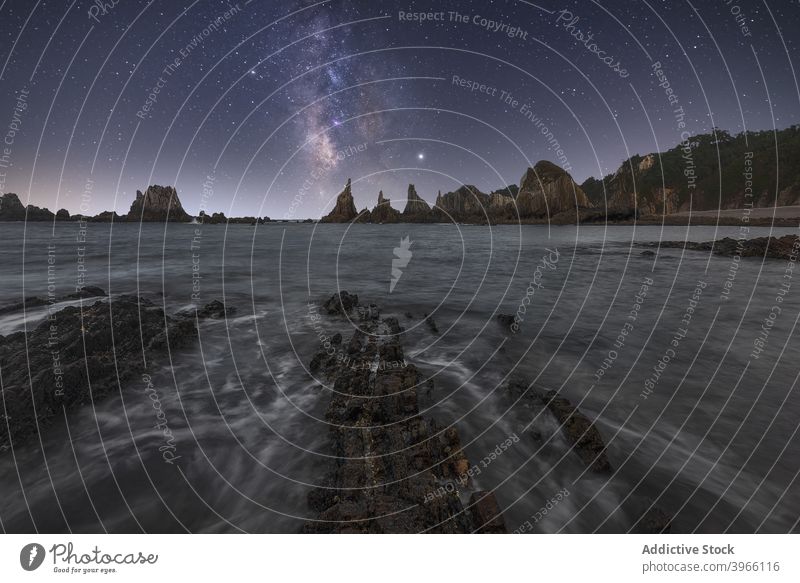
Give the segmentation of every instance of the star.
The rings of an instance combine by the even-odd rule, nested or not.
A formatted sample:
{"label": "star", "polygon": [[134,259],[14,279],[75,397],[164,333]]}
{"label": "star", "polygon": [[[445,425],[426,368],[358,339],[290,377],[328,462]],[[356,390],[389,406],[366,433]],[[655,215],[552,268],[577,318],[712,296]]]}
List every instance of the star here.
{"label": "star", "polygon": [[417,158],[420,160],[424,160],[425,156],[424,157],[424,153],[418,153]]}

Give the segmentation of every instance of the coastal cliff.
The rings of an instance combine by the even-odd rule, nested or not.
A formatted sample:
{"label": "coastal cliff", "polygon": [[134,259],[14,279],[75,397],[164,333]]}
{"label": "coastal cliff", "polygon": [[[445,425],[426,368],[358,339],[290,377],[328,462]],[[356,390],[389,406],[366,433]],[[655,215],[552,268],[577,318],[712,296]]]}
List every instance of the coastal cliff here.
{"label": "coastal cliff", "polygon": [[622,163],[617,171],[600,179],[589,178],[581,186],[595,206],[602,208],[635,210],[639,216],[655,216],[694,211],[790,206],[800,204],[800,172],[796,163],[800,153],[800,126],[793,126],[784,130],[740,133],[734,136],[722,130],[695,136],[666,151],[633,156]]}

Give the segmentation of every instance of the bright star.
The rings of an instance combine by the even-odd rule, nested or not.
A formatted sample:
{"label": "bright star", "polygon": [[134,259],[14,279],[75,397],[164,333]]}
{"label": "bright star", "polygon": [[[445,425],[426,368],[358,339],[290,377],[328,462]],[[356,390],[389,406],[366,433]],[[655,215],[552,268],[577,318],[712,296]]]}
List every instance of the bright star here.
{"label": "bright star", "polygon": [[419,153],[417,157],[418,157],[419,160],[423,160],[424,158],[424,153]]}

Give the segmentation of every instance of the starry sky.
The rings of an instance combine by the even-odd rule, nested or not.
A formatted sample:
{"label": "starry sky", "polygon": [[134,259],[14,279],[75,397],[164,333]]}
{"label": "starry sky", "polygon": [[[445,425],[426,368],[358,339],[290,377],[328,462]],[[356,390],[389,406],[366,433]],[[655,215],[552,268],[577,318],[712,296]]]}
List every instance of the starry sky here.
{"label": "starry sky", "polygon": [[422,197],[433,203],[437,193],[471,183],[487,193],[519,180],[526,168],[545,158],[566,167],[577,181],[614,172],[627,157],[675,147],[683,132],[702,133],[717,127],[730,131],[780,129],[800,122],[800,94],[795,70],[800,36],[800,4],[791,0],[435,1],[430,2],[242,0],[238,3],[212,0],[0,0],[0,189],[38,206],[94,214],[108,209],[125,214],[135,193],[150,184],[174,184],[188,213],[223,211],[229,216],[266,215],[274,219],[316,217],[330,209],[348,177],[352,179],[357,208],[373,207],[380,189],[402,209],[408,183],[413,182]]}

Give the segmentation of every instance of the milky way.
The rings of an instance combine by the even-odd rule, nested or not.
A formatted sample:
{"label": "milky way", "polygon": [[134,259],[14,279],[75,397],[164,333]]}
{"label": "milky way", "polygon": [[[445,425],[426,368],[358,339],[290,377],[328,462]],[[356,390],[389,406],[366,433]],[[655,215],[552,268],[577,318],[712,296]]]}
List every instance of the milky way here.
{"label": "milky way", "polygon": [[[578,182],[615,171],[629,156],[667,149],[680,142],[682,132],[703,133],[718,127],[732,132],[782,128],[798,123],[800,100],[795,70],[800,8],[791,1],[751,2],[600,2],[506,1],[402,3],[378,1],[268,2],[77,1],[68,3],[9,0],[0,3],[0,129],[4,138],[2,188],[34,204],[78,212],[87,183],[93,184],[90,213],[113,209],[126,213],[134,192],[151,184],[175,184],[188,212],[196,212],[210,176],[215,187],[206,207],[235,215],[285,216],[291,207],[297,218],[321,216],[350,177],[359,209],[374,205],[380,189],[394,200],[402,199],[410,181],[427,201],[466,182],[487,192],[518,181],[526,168],[545,158],[566,167]],[[676,127],[675,107],[683,107],[685,127]],[[20,94],[27,106],[19,112]]]}

